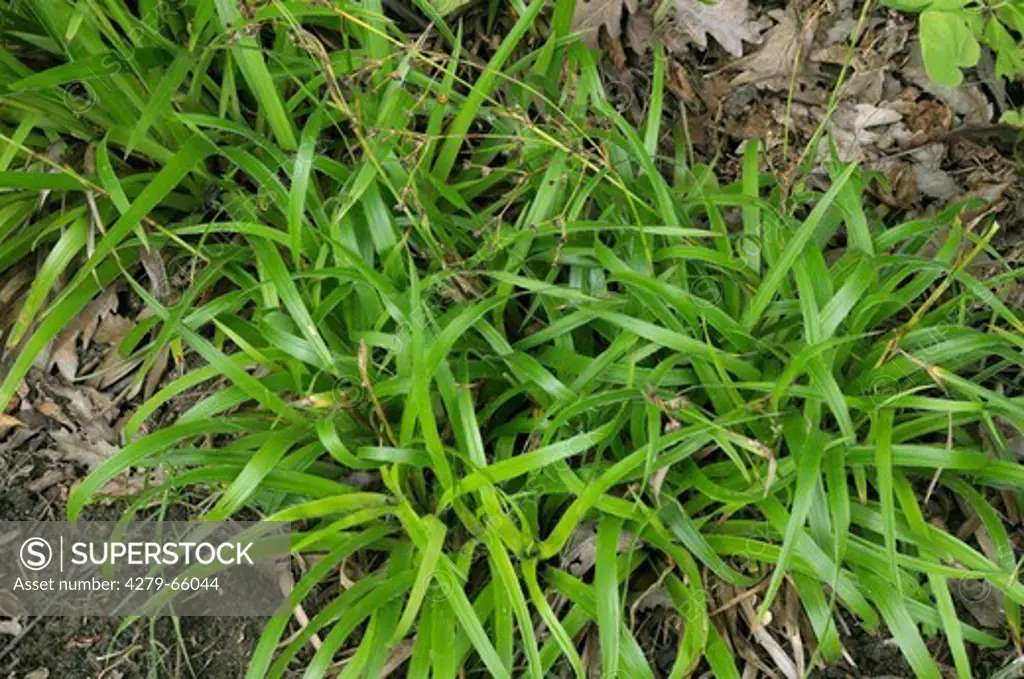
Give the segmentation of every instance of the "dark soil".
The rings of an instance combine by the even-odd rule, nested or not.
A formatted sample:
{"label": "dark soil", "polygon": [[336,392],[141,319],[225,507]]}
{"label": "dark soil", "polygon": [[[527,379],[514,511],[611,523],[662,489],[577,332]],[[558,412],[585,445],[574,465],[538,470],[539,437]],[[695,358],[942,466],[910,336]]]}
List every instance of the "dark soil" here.
{"label": "dark soil", "polygon": [[[810,679],[873,679],[914,678],[915,674],[895,642],[883,631],[873,636],[851,618],[846,618],[848,634],[842,636],[841,640],[846,651],[856,664],[855,668],[843,660],[823,670],[816,670],[810,674]],[[1011,643],[1000,649],[980,648],[968,645],[971,668],[975,677],[989,677],[1013,661],[1017,656],[1016,650]],[[934,637],[925,641],[944,676],[953,678],[956,674],[948,648],[941,637]]]}
{"label": "dark soil", "polygon": [[915,676],[907,661],[894,643],[886,643],[884,639],[869,634],[859,627],[852,627],[853,635],[841,638],[843,645],[857,666],[852,668],[847,662],[841,662],[826,669],[812,673],[812,679],[836,679],[898,677],[911,678]]}
{"label": "dark soil", "polygon": [[[264,624],[263,619],[223,617],[181,617],[177,631],[170,617],[140,620],[119,631],[123,622],[120,618],[92,617],[74,618],[41,616],[20,620],[23,632],[15,637],[0,635],[0,676],[6,679],[41,678],[45,669],[49,672],[45,679],[130,679],[161,677],[235,679],[243,676]],[[0,447],[0,520],[63,519],[66,488],[59,485],[37,492],[27,489],[28,483],[50,471],[49,461],[43,456],[34,456],[29,477],[22,482],[9,484],[2,477],[25,467],[24,455]],[[121,502],[107,505],[93,505],[87,508],[84,520],[118,520],[125,508]]]}
{"label": "dark soil", "polygon": [[[48,679],[96,679],[100,677],[130,679],[158,676],[229,678],[243,677],[253,648],[262,628],[262,620],[243,618],[180,618],[180,639],[170,618],[140,621],[117,633],[121,620],[114,618],[75,618],[37,617],[24,622],[26,630],[22,636],[11,641],[1,650],[0,675],[19,679],[42,668],[49,671]],[[150,669],[158,666],[155,675]]]}

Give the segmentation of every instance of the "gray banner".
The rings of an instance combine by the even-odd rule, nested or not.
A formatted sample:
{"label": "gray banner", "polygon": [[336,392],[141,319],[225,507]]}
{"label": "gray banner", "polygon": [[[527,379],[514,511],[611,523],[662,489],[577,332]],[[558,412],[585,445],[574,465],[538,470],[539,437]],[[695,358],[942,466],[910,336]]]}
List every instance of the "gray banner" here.
{"label": "gray banner", "polygon": [[142,521],[138,522],[8,522],[0,522],[0,616],[47,615],[59,616],[102,615],[263,616],[288,613],[290,533],[287,523]]}

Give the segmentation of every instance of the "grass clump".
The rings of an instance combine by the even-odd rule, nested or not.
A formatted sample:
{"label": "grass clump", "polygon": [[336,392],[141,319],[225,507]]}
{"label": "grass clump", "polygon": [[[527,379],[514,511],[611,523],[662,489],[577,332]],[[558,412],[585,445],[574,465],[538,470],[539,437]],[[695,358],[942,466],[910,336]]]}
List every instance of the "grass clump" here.
{"label": "grass clump", "polygon": [[[1019,633],[1023,595],[1013,543],[993,502],[1015,503],[1024,475],[1007,442],[1024,430],[1021,317],[995,294],[1016,272],[980,281],[968,266],[998,228],[984,216],[962,220],[962,205],[929,219],[886,225],[864,208],[868,178],[852,166],[832,165],[825,191],[759,174],[757,143],[748,143],[740,176],[724,185],[661,126],[664,62],[658,58],[645,124],[637,130],[607,103],[593,55],[567,37],[572,2],[532,3],[509,15],[486,65],[466,54],[462,28],[442,22],[414,41],[374,3],[217,2],[66,4],[35,0],[8,8],[3,73],[0,271],[31,267],[36,275],[5,338],[9,357],[0,392],[4,404],[47,345],[102,289],[117,285],[143,301],[152,315],[118,349],[140,362],[139,381],[168,347],[183,372],[142,403],[125,426],[126,446],[82,483],[68,502],[71,519],[111,480],[131,468],[160,467],[174,472],[134,500],[133,510],[197,485],[210,489],[207,519],[225,519],[250,506],[271,520],[296,521],[295,552],[319,557],[296,583],[295,603],[336,577],[340,563],[354,564],[360,578],[315,613],[282,648],[289,621],[271,619],[254,655],[249,677],[284,676],[315,634],[322,642],[301,664],[306,677],[324,676],[344,652],[343,676],[376,676],[405,648],[405,675],[581,676],[598,661],[604,676],[685,676],[701,668],[737,678],[744,662],[731,645],[719,611],[737,606],[771,661],[785,674],[840,660],[839,616],[872,633],[887,629],[919,677],[941,676],[928,641],[941,636],[960,677],[971,677],[970,647],[1002,645]],[[1005,635],[975,628],[953,601],[964,580],[983,580],[1003,596]],[[980,520],[988,542],[965,541],[930,521],[929,498],[954,496]],[[657,590],[674,610],[670,663],[657,660],[637,609]],[[807,653],[778,643],[784,600],[798,600]],[[168,426],[149,432],[149,423],[181,393],[220,383]],[[183,285],[159,295],[143,260],[154,257]]]}

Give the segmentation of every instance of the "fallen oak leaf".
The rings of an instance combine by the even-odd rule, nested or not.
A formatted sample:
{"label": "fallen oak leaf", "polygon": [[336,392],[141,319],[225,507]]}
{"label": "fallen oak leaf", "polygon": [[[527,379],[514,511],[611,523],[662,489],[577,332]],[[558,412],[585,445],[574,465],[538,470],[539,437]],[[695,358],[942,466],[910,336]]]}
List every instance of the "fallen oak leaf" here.
{"label": "fallen oak leaf", "polygon": [[759,43],[762,25],[750,20],[747,0],[720,0],[712,4],[696,0],[673,0],[672,6],[675,10],[676,20],[673,25],[678,38],[689,38],[702,50],[707,49],[707,36],[711,35],[728,53],[736,57],[743,57],[743,42]]}
{"label": "fallen oak leaf", "polygon": [[636,9],[636,0],[577,0],[574,14],[570,29],[574,33],[580,32],[582,41],[592,47],[597,47],[600,28],[604,27],[612,39],[618,39],[622,33],[621,24],[624,9],[628,9],[632,14]]}
{"label": "fallen oak leaf", "polygon": [[93,441],[87,441],[69,432],[61,430],[54,430],[49,434],[57,444],[56,454],[59,459],[83,465],[90,471],[94,470],[119,451],[119,448],[103,440]]}
{"label": "fallen oak leaf", "polygon": [[119,304],[116,287],[110,286],[102,294],[93,300],[85,307],[80,315],[81,321],[81,332],[82,348],[87,350],[101,321],[108,315],[116,312]]}
{"label": "fallen oak leaf", "polygon": [[113,345],[119,345],[126,335],[134,329],[136,325],[134,321],[114,313],[105,316],[100,323],[93,336],[93,340],[102,344]]}
{"label": "fallen oak leaf", "polygon": [[78,334],[76,321],[72,321],[72,325],[64,329],[56,340],[48,360],[47,369],[56,366],[60,374],[69,382],[73,381],[77,373],[79,363],[76,342]]}
{"label": "fallen oak leaf", "polygon": [[734,85],[751,84],[772,88],[786,88],[793,69],[801,67],[798,62],[804,61],[814,38],[817,21],[816,15],[801,25],[790,11],[772,10],[769,14],[777,23],[766,32],[761,48],[742,63],[745,70],[730,82]]}
{"label": "fallen oak leaf", "polygon": [[951,201],[963,193],[962,189],[953,177],[941,168],[941,161],[946,151],[938,144],[933,144],[920,149],[911,154],[915,161],[912,166],[918,189],[924,195],[943,201]]}
{"label": "fallen oak leaf", "polygon": [[106,316],[115,312],[119,303],[115,287],[110,287],[98,297],[90,302],[58,335],[53,341],[52,348],[46,363],[46,369],[56,366],[61,375],[69,382],[74,381],[79,366],[77,340],[81,339],[82,348],[87,349],[100,323]]}

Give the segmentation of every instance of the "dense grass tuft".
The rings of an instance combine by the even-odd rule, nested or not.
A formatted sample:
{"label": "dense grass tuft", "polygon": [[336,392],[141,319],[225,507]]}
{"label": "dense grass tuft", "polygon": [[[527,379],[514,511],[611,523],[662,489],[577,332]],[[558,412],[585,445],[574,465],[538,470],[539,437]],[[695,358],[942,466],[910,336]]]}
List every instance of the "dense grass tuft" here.
{"label": "dense grass tuft", "polygon": [[[381,14],[381,1],[247,5],[224,1],[104,2],[29,0],[4,9],[0,179],[0,272],[34,271],[16,318],[4,325],[8,358],[0,393],[3,405],[50,342],[102,289],[117,286],[143,300],[152,318],[121,342],[121,354],[141,360],[138,381],[169,351],[181,372],[135,410],[123,449],[82,483],[68,503],[71,519],[111,480],[130,468],[161,467],[174,472],[134,501],[133,510],[200,486],[211,493],[206,519],[225,519],[250,506],[272,520],[296,521],[295,553],[316,556],[295,587],[295,601],[336,580],[339,563],[354,580],[282,646],[290,621],[269,621],[248,676],[283,677],[315,634],[321,643],[305,660],[305,677],[323,677],[344,650],[343,677],[374,676],[404,652],[406,676],[585,674],[599,662],[604,677],[686,676],[698,668],[735,678],[743,664],[723,621],[736,610],[767,660],[787,673],[842,658],[837,619],[892,636],[919,677],[941,676],[926,639],[941,636],[960,677],[971,677],[969,648],[1007,643],[964,618],[952,595],[964,580],[983,580],[1001,594],[1009,637],[1019,633],[1024,590],[1000,507],[1016,507],[1024,475],[1007,442],[1024,431],[1022,316],[997,295],[1020,271],[979,281],[970,266],[998,227],[955,206],[931,219],[886,225],[862,206],[869,178],[852,166],[829,165],[827,182],[784,184],[758,171],[758,145],[748,142],[740,176],[722,185],[713,168],[690,162],[686,140],[661,126],[664,61],[659,56],[645,124],[637,130],[606,101],[594,55],[567,38],[572,1],[500,10],[501,40],[483,61],[466,55],[461,25],[438,23],[417,41]],[[954,498],[980,528],[966,540],[931,520],[933,497]],[[669,663],[655,650],[643,603],[652,596],[671,610]],[[196,386],[208,393],[165,428],[152,428],[153,417]],[[153,285],[153,257],[169,272],[170,289]],[[793,620],[803,625],[803,649],[791,647]]]}

